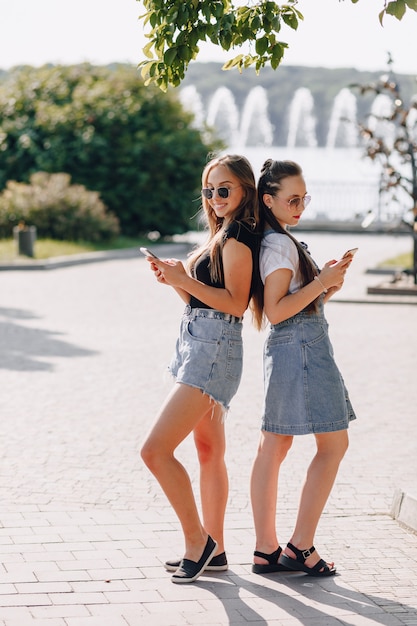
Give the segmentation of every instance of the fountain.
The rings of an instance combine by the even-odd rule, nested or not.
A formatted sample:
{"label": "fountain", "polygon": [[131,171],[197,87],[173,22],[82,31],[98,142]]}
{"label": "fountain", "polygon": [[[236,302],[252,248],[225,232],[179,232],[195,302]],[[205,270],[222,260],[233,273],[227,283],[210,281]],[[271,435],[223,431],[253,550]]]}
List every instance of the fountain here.
{"label": "fountain", "polygon": [[[193,126],[204,132],[207,126],[215,129],[219,137],[229,146],[242,148],[247,147],[268,147],[273,145],[274,127],[268,112],[268,94],[266,89],[260,86],[252,87],[239,111],[233,92],[226,86],[218,87],[206,106],[195,86],[191,85],[181,89],[179,93],[179,98],[185,109],[194,114]],[[342,88],[335,98],[331,110],[324,147],[331,150],[340,148],[359,149],[360,144],[357,117],[357,103],[355,95],[347,88]],[[289,105],[288,116],[288,133],[285,147],[289,149],[300,148],[304,149],[319,148],[316,130],[317,120],[314,110],[315,105],[311,90],[302,87],[296,90]],[[371,129],[378,134],[382,134],[388,141],[393,135],[393,124],[387,120],[392,111],[392,102],[388,96],[379,93],[374,100],[368,122]],[[417,109],[415,115],[409,118],[409,132],[416,133]]]}
{"label": "fountain", "polygon": [[192,125],[194,128],[203,129],[205,124],[205,114],[202,100],[195,86],[192,85],[180,90],[179,97],[181,103],[185,110],[193,114],[194,118]]}
{"label": "fountain", "polygon": [[239,143],[239,133],[238,126],[239,114],[232,91],[225,87],[220,87],[215,92],[209,104],[206,120],[208,126],[216,128],[220,137],[229,145],[235,145]]}
{"label": "fountain", "polygon": [[289,124],[287,147],[303,146],[311,148],[317,147],[317,140],[315,130],[316,124],[316,120],[313,115],[314,105],[314,101],[310,90],[306,88],[298,88],[295,93],[292,101],[290,105]]}
{"label": "fountain", "polygon": [[359,137],[357,119],[357,104],[355,95],[347,88],[343,88],[335,98],[331,115],[326,146],[328,148],[345,147],[352,148],[357,146]]}
{"label": "fountain", "polygon": [[388,146],[392,146],[394,141],[395,133],[395,127],[393,123],[389,121],[389,119],[393,112],[393,103],[390,97],[385,94],[378,94],[375,98],[372,105],[368,123],[369,128],[373,131],[376,136],[384,137],[385,140]]}
{"label": "fountain", "polygon": [[258,86],[251,89],[246,99],[243,109],[240,126],[240,143],[244,146],[250,145],[255,146],[268,146],[272,145],[273,139],[273,127],[269,119],[268,112],[268,102],[266,90],[262,86]]}
{"label": "fountain", "polygon": [[[255,172],[259,172],[266,158],[291,159],[300,163],[308,181],[308,188],[314,199],[308,212],[311,221],[320,216],[333,221],[356,220],[376,209],[379,197],[378,192],[379,170],[375,170],[375,164],[363,160],[359,140],[359,130],[357,124],[357,104],[355,96],[346,88],[339,91],[332,104],[319,114],[326,115],[326,119],[321,118],[319,127],[312,92],[306,88],[300,88],[295,91],[282,120],[275,120],[275,124],[285,125],[288,118],[288,132],[286,145],[274,144],[272,111],[268,112],[268,93],[265,88],[258,86],[251,88],[241,106],[237,107],[237,99],[229,87],[223,86],[215,90],[211,98],[207,96],[202,100],[195,86],[182,88],[180,96],[185,108],[194,112],[195,122],[203,131],[209,126],[215,129],[226,145],[228,150],[243,154],[250,160]],[[382,123],[381,118],[386,102],[373,103],[374,124]],[[324,140],[319,144],[317,128],[324,127]]]}

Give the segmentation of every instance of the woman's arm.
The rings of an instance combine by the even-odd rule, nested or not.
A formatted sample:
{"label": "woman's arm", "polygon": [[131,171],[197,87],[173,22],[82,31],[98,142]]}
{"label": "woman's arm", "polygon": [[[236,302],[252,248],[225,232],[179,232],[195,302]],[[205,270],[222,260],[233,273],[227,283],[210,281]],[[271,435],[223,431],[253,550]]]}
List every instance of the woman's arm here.
{"label": "woman's arm", "polygon": [[[154,262],[157,257],[148,257],[147,259],[150,263],[151,269],[154,273],[157,280],[162,284],[168,285],[164,278],[162,273],[158,267]],[[190,294],[183,290],[179,288],[173,287],[177,293],[186,304],[189,304],[190,300]],[[159,260],[161,259],[156,259]]]}
{"label": "woman's arm", "polygon": [[313,280],[296,292],[291,294],[288,293],[289,286],[291,281],[292,273],[291,269],[278,269],[268,275],[265,281],[264,298],[264,303],[265,313],[271,324],[276,324],[289,318],[303,310],[309,304],[314,300],[326,289],[325,300],[327,295],[331,296],[334,291],[342,286],[345,272],[351,261],[343,260],[337,262],[333,260],[327,263],[320,274],[320,281]]}
{"label": "woman's arm", "polygon": [[169,262],[153,261],[161,273],[160,281],[170,285],[180,294],[190,294],[211,308],[240,317],[244,313],[248,306],[252,276],[252,254],[250,248],[232,237],[225,242],[222,253],[225,288],[212,287],[188,275],[181,261],[171,260]]}
{"label": "woman's arm", "polygon": [[190,302],[190,294],[184,290],[179,288],[174,287],[174,289],[183,301],[187,304],[191,303]]}
{"label": "woman's arm", "polygon": [[288,295],[288,291],[292,276],[292,270],[284,268],[276,270],[267,276],[265,281],[264,296],[264,306],[265,314],[271,324],[277,324],[291,317],[299,312],[303,309],[322,293],[323,289],[317,281],[313,281],[296,292]]}
{"label": "woman's arm", "polygon": [[324,303],[328,302],[333,295],[342,288],[343,284],[342,282],[340,285],[334,286],[329,288],[323,299]]}

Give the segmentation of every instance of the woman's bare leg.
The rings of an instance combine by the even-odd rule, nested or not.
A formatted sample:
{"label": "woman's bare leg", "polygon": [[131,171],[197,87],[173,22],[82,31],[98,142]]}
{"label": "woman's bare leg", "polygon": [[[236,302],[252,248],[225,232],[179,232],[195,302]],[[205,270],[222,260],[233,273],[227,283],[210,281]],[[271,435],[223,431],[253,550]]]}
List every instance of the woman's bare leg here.
{"label": "woman's bare leg", "polygon": [[200,486],[201,500],[204,528],[218,543],[217,553],[224,553],[224,521],[228,495],[228,476],[224,458],[226,446],[222,407],[216,406],[211,408],[199,422],[194,429],[194,438],[200,465]]}
{"label": "woman's bare leg", "polygon": [[213,406],[212,401],[198,389],[182,384],[176,384],[166,400],[160,411],[156,421],[141,450],[142,457],[146,465],[155,476],[179,518],[183,530],[185,541],[185,558],[195,561],[199,560],[206,544],[208,534],[200,520],[189,476],[184,467],[174,456],[174,451],[183,440],[192,432],[199,422]]}
{"label": "woman's bare leg", "polygon": [[[290,542],[296,547],[303,550],[311,547],[314,543],[315,534],[322,513],[336,478],[339,466],[348,448],[348,435],[347,430],[333,432],[316,435],[317,451],[308,469],[305,482],[302,490],[295,528]],[[305,562],[306,566],[312,567],[321,559],[315,551]],[[289,548],[285,548],[285,552],[291,557],[295,556]]]}
{"label": "woman's bare leg", "polygon": [[[276,531],[276,516],[278,485],[278,478],[280,467],[285,458],[293,440],[292,436],[279,435],[262,430],[257,454],[253,466],[251,478],[251,499],[256,537],[256,550],[264,553],[270,554],[276,550],[279,544]],[[268,563],[264,559],[254,556],[254,562],[260,564]]]}

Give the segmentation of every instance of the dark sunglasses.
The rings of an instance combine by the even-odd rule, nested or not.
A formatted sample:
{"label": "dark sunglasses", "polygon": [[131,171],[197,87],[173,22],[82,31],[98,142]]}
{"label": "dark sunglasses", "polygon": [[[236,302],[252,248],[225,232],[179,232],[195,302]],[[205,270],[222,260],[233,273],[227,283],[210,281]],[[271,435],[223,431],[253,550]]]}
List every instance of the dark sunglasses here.
{"label": "dark sunglasses", "polygon": [[236,187],[229,188],[225,187],[220,187],[216,189],[207,188],[203,188],[202,191],[202,195],[207,199],[211,199],[214,197],[216,190],[218,195],[221,199],[225,199],[229,197],[230,193],[233,189],[237,188],[238,186]]}

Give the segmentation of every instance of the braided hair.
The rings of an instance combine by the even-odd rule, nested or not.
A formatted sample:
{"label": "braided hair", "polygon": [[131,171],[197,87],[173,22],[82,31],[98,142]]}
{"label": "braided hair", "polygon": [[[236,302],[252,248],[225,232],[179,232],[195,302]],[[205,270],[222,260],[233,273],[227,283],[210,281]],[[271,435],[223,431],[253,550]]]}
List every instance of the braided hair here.
{"label": "braided hair", "polygon": [[[285,178],[302,175],[302,168],[296,163],[289,160],[280,161],[269,159],[263,163],[258,184],[258,198],[261,222],[264,225],[268,224],[273,230],[290,238],[294,243],[297,249],[299,258],[299,269],[301,276],[302,287],[311,282],[318,273],[318,270],[302,243],[297,240],[288,230],[281,225],[272,212],[266,205],[263,199],[265,193],[274,196],[280,191],[282,182]],[[318,301],[318,297],[303,309],[309,311],[317,311]]]}

